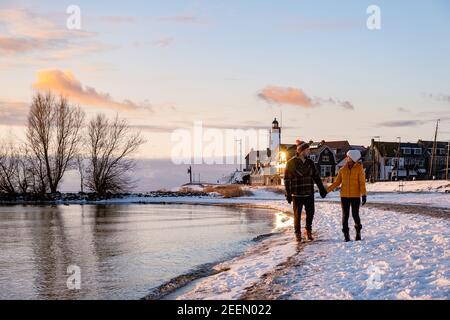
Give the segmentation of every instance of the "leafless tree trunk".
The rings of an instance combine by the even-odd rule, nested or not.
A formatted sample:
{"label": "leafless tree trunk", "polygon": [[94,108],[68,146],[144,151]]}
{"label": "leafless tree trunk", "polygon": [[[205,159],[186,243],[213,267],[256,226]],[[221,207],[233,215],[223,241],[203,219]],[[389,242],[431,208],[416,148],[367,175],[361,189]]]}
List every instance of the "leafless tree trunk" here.
{"label": "leafless tree trunk", "polygon": [[131,169],[135,166],[135,161],[129,158],[138,148],[144,141],[139,132],[131,132],[130,128],[125,120],[119,119],[117,115],[113,121],[108,120],[104,115],[98,115],[89,122],[87,135],[89,152],[88,165],[86,179],[86,187],[103,197],[108,193],[115,193],[127,191],[131,187],[132,181],[128,174]]}
{"label": "leafless tree trunk", "polygon": [[0,191],[9,195],[14,196],[18,194],[26,194],[29,190],[31,173],[25,157],[26,150],[22,147],[16,147],[12,141],[0,146]]}
{"label": "leafless tree trunk", "polygon": [[37,93],[33,98],[33,100],[28,118],[27,138],[29,147],[35,159],[32,159],[34,173],[42,193],[49,189],[51,193],[56,193],[59,185],[66,170],[75,156],[81,137],[80,132],[84,119],[84,114],[79,107],[71,106],[65,98],[61,97],[57,99],[50,93],[45,94]]}
{"label": "leafless tree trunk", "polygon": [[85,167],[84,163],[85,157],[81,154],[80,153],[76,155],[77,168],[80,175],[80,192],[83,193],[84,193],[84,181]]}

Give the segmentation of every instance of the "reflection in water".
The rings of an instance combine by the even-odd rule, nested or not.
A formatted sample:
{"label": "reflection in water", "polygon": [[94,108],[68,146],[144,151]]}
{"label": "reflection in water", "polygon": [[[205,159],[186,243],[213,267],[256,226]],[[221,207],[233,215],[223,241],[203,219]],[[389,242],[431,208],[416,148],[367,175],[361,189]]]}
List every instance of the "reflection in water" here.
{"label": "reflection in water", "polygon": [[[226,258],[243,250],[255,236],[268,233],[289,223],[283,214],[274,215],[272,211],[260,209],[230,208],[211,206],[169,205],[73,205],[69,206],[0,206],[0,298],[22,299],[136,299],[145,296],[150,289],[178,275],[186,272],[198,265]],[[68,265],[78,265],[81,270],[81,290],[68,290],[66,283],[68,277],[67,270]]]}

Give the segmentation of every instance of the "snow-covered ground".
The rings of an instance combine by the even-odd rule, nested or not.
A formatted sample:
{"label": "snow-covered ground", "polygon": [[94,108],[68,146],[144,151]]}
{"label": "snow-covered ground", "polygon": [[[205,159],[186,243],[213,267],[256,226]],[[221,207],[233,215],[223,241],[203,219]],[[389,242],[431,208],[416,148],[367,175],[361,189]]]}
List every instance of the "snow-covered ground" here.
{"label": "snow-covered ground", "polygon": [[252,247],[243,255],[216,266],[220,273],[198,280],[189,287],[172,296],[178,299],[234,299],[247,298],[270,299],[450,299],[450,220],[444,213],[450,213],[450,194],[438,192],[430,193],[369,193],[368,202],[406,204],[410,206],[430,207],[430,211],[440,208],[444,215],[434,217],[420,214],[404,214],[390,209],[366,206],[361,208],[363,241],[344,243],[341,231],[341,211],[337,192],[330,194],[324,202],[317,196],[314,226],[315,241],[307,243],[298,243],[293,236],[292,221],[280,212],[291,212],[291,208],[284,199],[284,195],[268,191],[263,188],[252,188],[253,196],[227,199],[216,196],[192,197],[166,197],[162,198],[142,197],[109,200],[105,202],[182,203],[261,206],[277,209],[277,233]]}
{"label": "snow-covered ground", "polygon": [[400,191],[407,192],[445,192],[445,190],[449,190],[450,193],[450,181],[443,180],[439,180],[433,181],[423,180],[425,181],[411,181],[395,182],[391,181],[387,182],[377,182],[372,184],[368,183],[367,186],[367,190],[370,192],[396,192]]}
{"label": "snow-covered ground", "polygon": [[[188,292],[181,295],[177,299],[240,299],[250,288],[259,287],[259,293],[250,297],[264,299],[392,299],[450,299],[450,224],[449,220],[417,215],[408,215],[368,208],[362,208],[361,213],[363,225],[363,241],[346,243],[342,241],[340,221],[341,213],[339,205],[324,202],[316,204],[316,214],[314,222],[316,241],[305,244],[298,244],[294,239],[291,227],[281,234],[265,240],[242,256],[217,266],[220,269],[229,269],[199,282]],[[288,207],[281,202],[272,202],[271,206],[285,211]],[[284,262],[288,262],[285,267],[279,265]]]}

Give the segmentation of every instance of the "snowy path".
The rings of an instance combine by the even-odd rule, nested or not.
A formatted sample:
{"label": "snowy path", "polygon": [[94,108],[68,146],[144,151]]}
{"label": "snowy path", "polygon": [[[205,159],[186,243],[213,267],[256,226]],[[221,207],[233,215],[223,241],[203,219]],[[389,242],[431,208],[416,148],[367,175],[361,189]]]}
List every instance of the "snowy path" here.
{"label": "snowy path", "polygon": [[[190,291],[182,295],[178,299],[237,299],[241,298],[280,299],[406,299],[417,298],[450,299],[450,224],[449,220],[420,215],[410,215],[364,207],[361,211],[363,227],[363,241],[346,243],[342,241],[342,235],[340,229],[340,208],[338,204],[322,202],[316,204],[316,214],[314,225],[318,241],[299,245],[294,239],[290,228],[280,235],[267,239],[246,254],[219,266],[228,270],[202,280]],[[272,202],[272,206],[287,209],[282,201]]]}

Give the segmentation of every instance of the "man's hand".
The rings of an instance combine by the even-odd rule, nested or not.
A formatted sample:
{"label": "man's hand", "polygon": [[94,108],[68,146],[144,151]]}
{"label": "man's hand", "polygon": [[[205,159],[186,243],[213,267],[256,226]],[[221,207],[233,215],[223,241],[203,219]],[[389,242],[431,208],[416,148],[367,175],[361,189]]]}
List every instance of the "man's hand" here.
{"label": "man's hand", "polygon": [[327,192],[324,188],[323,190],[320,190],[320,196],[323,198],[325,198],[327,194]]}
{"label": "man's hand", "polygon": [[362,198],[362,205],[364,206],[365,205],[367,200],[367,196],[365,195],[363,195]]}
{"label": "man's hand", "polygon": [[289,205],[290,203],[291,205],[292,199],[292,195],[290,194],[286,194],[286,199]]}

